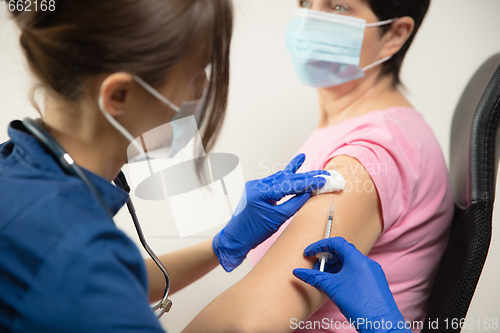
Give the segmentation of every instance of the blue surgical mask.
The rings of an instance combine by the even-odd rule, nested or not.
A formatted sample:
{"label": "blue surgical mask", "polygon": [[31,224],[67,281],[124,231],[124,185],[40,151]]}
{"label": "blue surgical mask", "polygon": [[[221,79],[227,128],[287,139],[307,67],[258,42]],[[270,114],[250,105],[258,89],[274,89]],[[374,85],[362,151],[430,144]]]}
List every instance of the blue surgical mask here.
{"label": "blue surgical mask", "polygon": [[305,85],[318,88],[334,86],[364,77],[364,72],[369,69],[388,61],[391,57],[384,58],[364,68],[359,66],[365,28],[382,26],[392,23],[395,19],[369,24],[365,20],[349,16],[322,12],[303,8],[297,8],[294,17],[288,27],[286,37],[287,48],[292,56],[297,73],[300,79]]}

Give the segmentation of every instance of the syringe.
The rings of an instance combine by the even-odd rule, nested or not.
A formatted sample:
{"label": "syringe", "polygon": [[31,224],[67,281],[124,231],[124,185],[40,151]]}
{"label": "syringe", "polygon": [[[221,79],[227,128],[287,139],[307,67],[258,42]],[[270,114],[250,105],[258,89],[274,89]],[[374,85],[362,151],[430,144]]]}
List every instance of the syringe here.
{"label": "syringe", "polygon": [[[332,204],[329,209],[327,221],[324,238],[330,238],[332,228],[334,213],[334,205]],[[317,253],[316,256],[320,261],[320,272],[324,272],[325,265],[328,259],[332,258],[332,254],[327,252],[320,252],[322,253]]]}

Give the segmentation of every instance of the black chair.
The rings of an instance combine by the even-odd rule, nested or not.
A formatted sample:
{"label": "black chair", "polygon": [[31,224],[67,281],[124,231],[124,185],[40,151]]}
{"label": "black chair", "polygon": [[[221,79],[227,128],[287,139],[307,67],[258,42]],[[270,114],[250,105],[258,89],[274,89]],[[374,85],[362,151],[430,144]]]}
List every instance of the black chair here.
{"label": "black chair", "polygon": [[485,62],[472,78],[461,97],[455,112],[452,126],[450,171],[455,207],[451,236],[441,263],[435,284],[430,298],[427,317],[422,332],[459,332],[464,321],[486,259],[491,239],[492,227],[492,217],[500,149],[499,135],[500,103],[500,53]]}

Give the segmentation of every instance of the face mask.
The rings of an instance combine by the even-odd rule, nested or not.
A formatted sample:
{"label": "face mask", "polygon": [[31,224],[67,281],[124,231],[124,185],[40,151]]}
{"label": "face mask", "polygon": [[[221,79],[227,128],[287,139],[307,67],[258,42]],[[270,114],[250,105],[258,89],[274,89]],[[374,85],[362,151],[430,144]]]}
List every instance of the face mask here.
{"label": "face mask", "polygon": [[[195,117],[197,125],[201,126],[200,121],[202,111],[205,105],[207,89],[204,90],[202,98],[194,101],[185,102],[179,107],[165,97],[138,76],[133,75],[134,80],[149,92],[176,112],[170,123],[173,129],[173,135],[167,135],[166,141],[170,142],[170,138],[172,138],[167,157],[172,158],[189,143],[196,134],[198,130],[197,126],[187,125],[191,122],[181,121],[178,120],[191,116]],[[162,155],[165,155],[165,147],[159,140],[158,147],[146,147],[149,153],[146,155],[140,141],[136,139],[113,117],[104,109],[101,96],[99,99],[99,108],[105,117],[115,129],[117,129],[124,137],[128,139],[135,148],[138,154],[136,159],[132,160],[135,162],[146,158],[146,156],[155,156],[154,149],[162,150]],[[154,129],[149,132],[159,132]]]}
{"label": "face mask", "polygon": [[318,88],[322,88],[339,85],[365,76],[363,72],[387,61],[392,57],[384,58],[364,68],[359,67],[362,44],[366,27],[377,27],[392,23],[395,19],[370,24],[366,24],[365,20],[348,16],[328,13],[302,8],[298,8],[287,30],[286,39],[287,48],[292,56],[296,70],[300,79],[305,85]]}

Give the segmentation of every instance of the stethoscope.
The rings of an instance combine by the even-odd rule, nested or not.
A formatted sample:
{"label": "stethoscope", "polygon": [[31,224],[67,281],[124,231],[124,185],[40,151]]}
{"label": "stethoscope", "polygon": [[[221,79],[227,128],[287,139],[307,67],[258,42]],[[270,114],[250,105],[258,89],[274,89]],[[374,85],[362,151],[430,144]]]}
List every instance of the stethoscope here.
{"label": "stethoscope", "polygon": [[[79,166],[74,161],[61,145],[57,142],[43,129],[32,119],[26,117],[22,122],[24,126],[55,158],[67,173],[80,179],[88,186],[95,196],[100,204],[111,220],[113,220],[113,217],[103,198]],[[129,198],[127,202],[127,207],[135,226],[139,238],[142,245],[149,255],[160,269],[164,275],[166,283],[164,293],[161,299],[152,309],[159,319],[164,313],[169,311],[173,303],[167,298],[169,293],[170,281],[168,272],[160,260],[149,246],[146,240],[139,222],[131,199]],[[130,193],[130,188],[124,175],[121,171],[114,181],[115,186],[118,186],[128,193]]]}

